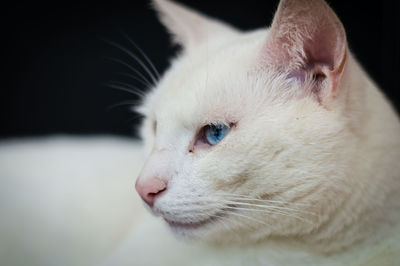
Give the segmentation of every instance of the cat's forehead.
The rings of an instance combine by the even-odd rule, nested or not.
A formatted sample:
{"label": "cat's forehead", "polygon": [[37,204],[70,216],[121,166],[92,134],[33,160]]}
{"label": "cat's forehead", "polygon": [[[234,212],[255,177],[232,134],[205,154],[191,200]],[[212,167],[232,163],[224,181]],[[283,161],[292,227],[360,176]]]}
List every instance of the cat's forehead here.
{"label": "cat's forehead", "polygon": [[251,89],[255,87],[251,83],[257,81],[257,77],[254,77],[254,72],[257,67],[260,51],[266,35],[266,30],[261,30],[248,34],[244,34],[235,39],[227,41],[226,43],[206,44],[196,50],[177,58],[148,99],[148,107],[153,114],[158,117],[176,116],[193,120],[193,117],[201,118],[208,114],[212,114],[214,120],[234,114],[238,114],[238,110],[243,109],[245,99],[249,94]]}

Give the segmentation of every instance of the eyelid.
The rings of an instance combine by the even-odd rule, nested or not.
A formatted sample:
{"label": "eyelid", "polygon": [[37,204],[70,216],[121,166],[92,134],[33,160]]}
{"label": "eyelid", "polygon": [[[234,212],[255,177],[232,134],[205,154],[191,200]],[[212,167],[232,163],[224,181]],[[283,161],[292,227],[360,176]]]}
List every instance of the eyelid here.
{"label": "eyelid", "polygon": [[195,148],[198,148],[200,143],[201,146],[210,146],[205,142],[201,140],[204,138],[204,128],[208,125],[204,125],[198,129],[194,137],[190,143],[189,148],[189,153],[193,153],[195,152]]}
{"label": "eyelid", "polygon": [[205,139],[205,129],[209,126],[214,125],[223,124],[229,127],[230,129],[231,130],[237,127],[237,123],[239,123],[235,121],[235,122],[226,123],[224,122],[218,122],[210,123],[202,125],[198,131],[197,132],[194,138],[189,146],[189,151],[190,153],[194,153],[195,149],[198,148],[202,148],[214,146],[216,145],[210,145]]}

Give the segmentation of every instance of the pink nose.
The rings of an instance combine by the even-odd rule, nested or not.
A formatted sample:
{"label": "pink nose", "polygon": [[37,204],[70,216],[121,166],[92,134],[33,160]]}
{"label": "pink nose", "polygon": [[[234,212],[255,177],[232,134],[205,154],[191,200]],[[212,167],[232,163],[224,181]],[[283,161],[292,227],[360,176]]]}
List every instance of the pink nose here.
{"label": "pink nose", "polygon": [[140,177],[136,182],[135,187],[138,193],[141,197],[149,206],[153,206],[154,203],[157,196],[159,196],[162,192],[166,190],[168,182],[164,180],[157,178],[147,178],[143,180],[142,181]]}

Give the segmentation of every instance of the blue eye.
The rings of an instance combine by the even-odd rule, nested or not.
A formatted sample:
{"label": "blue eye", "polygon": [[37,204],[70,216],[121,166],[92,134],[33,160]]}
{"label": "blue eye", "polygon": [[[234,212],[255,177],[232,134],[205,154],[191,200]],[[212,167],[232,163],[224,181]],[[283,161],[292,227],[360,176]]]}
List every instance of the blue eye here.
{"label": "blue eye", "polygon": [[210,145],[214,145],[218,143],[227,135],[231,128],[223,124],[218,124],[216,125],[209,125],[205,127],[205,129],[204,134],[205,138]]}

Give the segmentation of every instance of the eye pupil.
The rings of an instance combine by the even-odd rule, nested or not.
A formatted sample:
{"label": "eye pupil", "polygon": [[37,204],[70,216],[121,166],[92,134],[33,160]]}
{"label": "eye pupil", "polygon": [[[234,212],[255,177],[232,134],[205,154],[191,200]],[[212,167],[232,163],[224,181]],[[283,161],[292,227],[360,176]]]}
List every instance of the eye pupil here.
{"label": "eye pupil", "polygon": [[217,139],[220,135],[220,130],[221,132],[220,128],[216,127],[218,128],[215,128],[214,133],[214,135]]}
{"label": "eye pupil", "polygon": [[205,137],[207,141],[210,145],[214,145],[221,141],[227,134],[229,132],[230,128],[227,126],[223,124],[218,124],[216,125],[210,125],[205,127]]}

